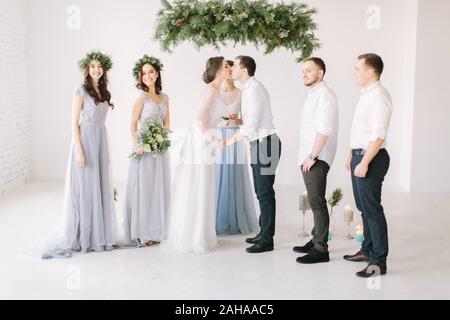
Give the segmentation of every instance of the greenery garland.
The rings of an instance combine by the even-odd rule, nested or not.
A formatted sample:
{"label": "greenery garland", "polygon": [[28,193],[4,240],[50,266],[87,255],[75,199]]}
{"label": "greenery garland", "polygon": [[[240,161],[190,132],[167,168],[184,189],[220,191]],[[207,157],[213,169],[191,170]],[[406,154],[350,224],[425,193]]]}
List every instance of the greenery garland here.
{"label": "greenery garland", "polygon": [[88,53],[87,53],[85,57],[78,62],[78,64],[81,70],[85,70],[89,65],[92,60],[96,60],[100,62],[103,67],[104,71],[109,71],[112,67],[113,64],[111,58],[107,55],[104,54],[99,51],[92,51]]}
{"label": "greenery garland", "polygon": [[145,54],[141,59],[136,62],[133,68],[133,75],[136,80],[140,79],[139,78],[139,74],[145,64],[150,64],[157,67],[159,70],[159,72],[163,71],[164,66],[163,65],[160,60],[152,56],[149,56]]}
{"label": "greenery garland", "polygon": [[155,33],[155,39],[160,41],[162,50],[170,52],[172,48],[184,41],[192,41],[197,48],[207,45],[211,45],[217,48],[221,45],[226,45],[227,40],[235,43],[233,45],[251,43],[257,47],[265,46],[265,55],[272,52],[277,48],[284,47],[292,52],[301,54],[297,59],[298,63],[311,55],[314,50],[320,47],[318,40],[313,33],[318,27],[311,17],[318,12],[304,3],[272,4],[265,0],[237,0],[233,1],[227,0],[175,0],[172,4],[167,0],[161,0],[162,8],[158,13],[157,25]]}

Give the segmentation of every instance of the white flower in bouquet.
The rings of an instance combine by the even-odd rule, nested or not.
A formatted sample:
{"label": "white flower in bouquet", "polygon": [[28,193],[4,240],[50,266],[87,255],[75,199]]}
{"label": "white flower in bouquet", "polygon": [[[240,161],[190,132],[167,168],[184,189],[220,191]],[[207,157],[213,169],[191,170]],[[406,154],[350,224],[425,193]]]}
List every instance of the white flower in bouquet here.
{"label": "white flower in bouquet", "polygon": [[[137,134],[136,142],[138,146],[142,150],[146,153],[152,154],[153,156],[157,156],[165,153],[169,149],[171,142],[168,137],[170,132],[169,129],[165,128],[161,122],[149,119],[143,123],[140,129]],[[135,159],[139,159],[142,155],[135,152],[130,154],[129,158]]]}

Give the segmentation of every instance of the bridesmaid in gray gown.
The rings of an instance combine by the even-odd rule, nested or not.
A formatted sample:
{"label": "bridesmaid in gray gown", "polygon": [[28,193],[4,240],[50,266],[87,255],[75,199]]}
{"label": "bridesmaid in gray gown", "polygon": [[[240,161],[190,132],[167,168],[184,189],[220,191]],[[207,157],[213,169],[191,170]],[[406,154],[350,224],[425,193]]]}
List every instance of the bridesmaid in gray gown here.
{"label": "bridesmaid in gray gown", "polygon": [[85,58],[79,62],[80,67],[84,73],[84,83],[75,89],[73,98],[72,111],[72,144],[67,171],[62,224],[60,229],[50,237],[43,249],[42,258],[47,259],[57,257],[71,257],[73,251],[81,251],[85,253],[91,251],[107,251],[112,250],[115,243],[115,210],[113,196],[113,190],[109,167],[110,163],[109,152],[105,122],[109,108],[113,108],[111,101],[111,95],[107,87],[108,82],[107,71],[113,66],[109,57],[99,52],[92,52],[87,54]]}
{"label": "bridesmaid in gray gown", "polygon": [[170,198],[170,164],[168,151],[161,155],[156,156],[143,152],[142,148],[136,145],[136,137],[140,124],[147,120],[159,122],[169,129],[170,124],[169,111],[169,100],[167,95],[162,92],[161,72],[164,65],[156,58],[146,55],[136,63],[133,71],[139,93],[133,107],[131,128],[133,151],[140,155],[139,159],[130,160],[123,221],[124,238],[125,246],[147,246],[160,242],[164,239]]}

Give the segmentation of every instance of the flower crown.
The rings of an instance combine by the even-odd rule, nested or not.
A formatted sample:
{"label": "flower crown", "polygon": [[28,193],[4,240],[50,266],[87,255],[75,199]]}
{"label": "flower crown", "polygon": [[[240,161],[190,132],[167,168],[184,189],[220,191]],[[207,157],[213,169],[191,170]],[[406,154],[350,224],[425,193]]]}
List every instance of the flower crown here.
{"label": "flower crown", "polygon": [[133,69],[133,75],[136,80],[139,78],[139,74],[142,68],[145,64],[151,64],[152,66],[156,66],[159,72],[161,72],[162,71],[164,67],[160,60],[152,56],[144,55],[141,59],[136,62]]}
{"label": "flower crown", "polygon": [[85,70],[89,65],[92,60],[98,60],[101,64],[103,67],[105,71],[107,71],[111,69],[113,64],[111,58],[107,55],[104,54],[99,51],[93,51],[88,53],[87,53],[85,57],[81,60],[78,63],[79,66],[81,70]]}

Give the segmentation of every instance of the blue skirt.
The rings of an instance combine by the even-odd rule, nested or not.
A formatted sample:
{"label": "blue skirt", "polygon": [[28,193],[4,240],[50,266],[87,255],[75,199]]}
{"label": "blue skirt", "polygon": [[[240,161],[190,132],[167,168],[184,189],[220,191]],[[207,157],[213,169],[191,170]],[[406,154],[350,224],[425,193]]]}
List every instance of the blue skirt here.
{"label": "blue skirt", "polygon": [[[220,161],[217,167],[217,186],[216,190],[217,194],[216,225],[216,234],[248,234],[254,232],[258,229],[258,222],[249,171],[249,166],[246,153],[245,142],[241,141],[220,151]],[[225,128],[221,128],[221,138],[230,138],[240,130],[236,127],[229,127]]]}

